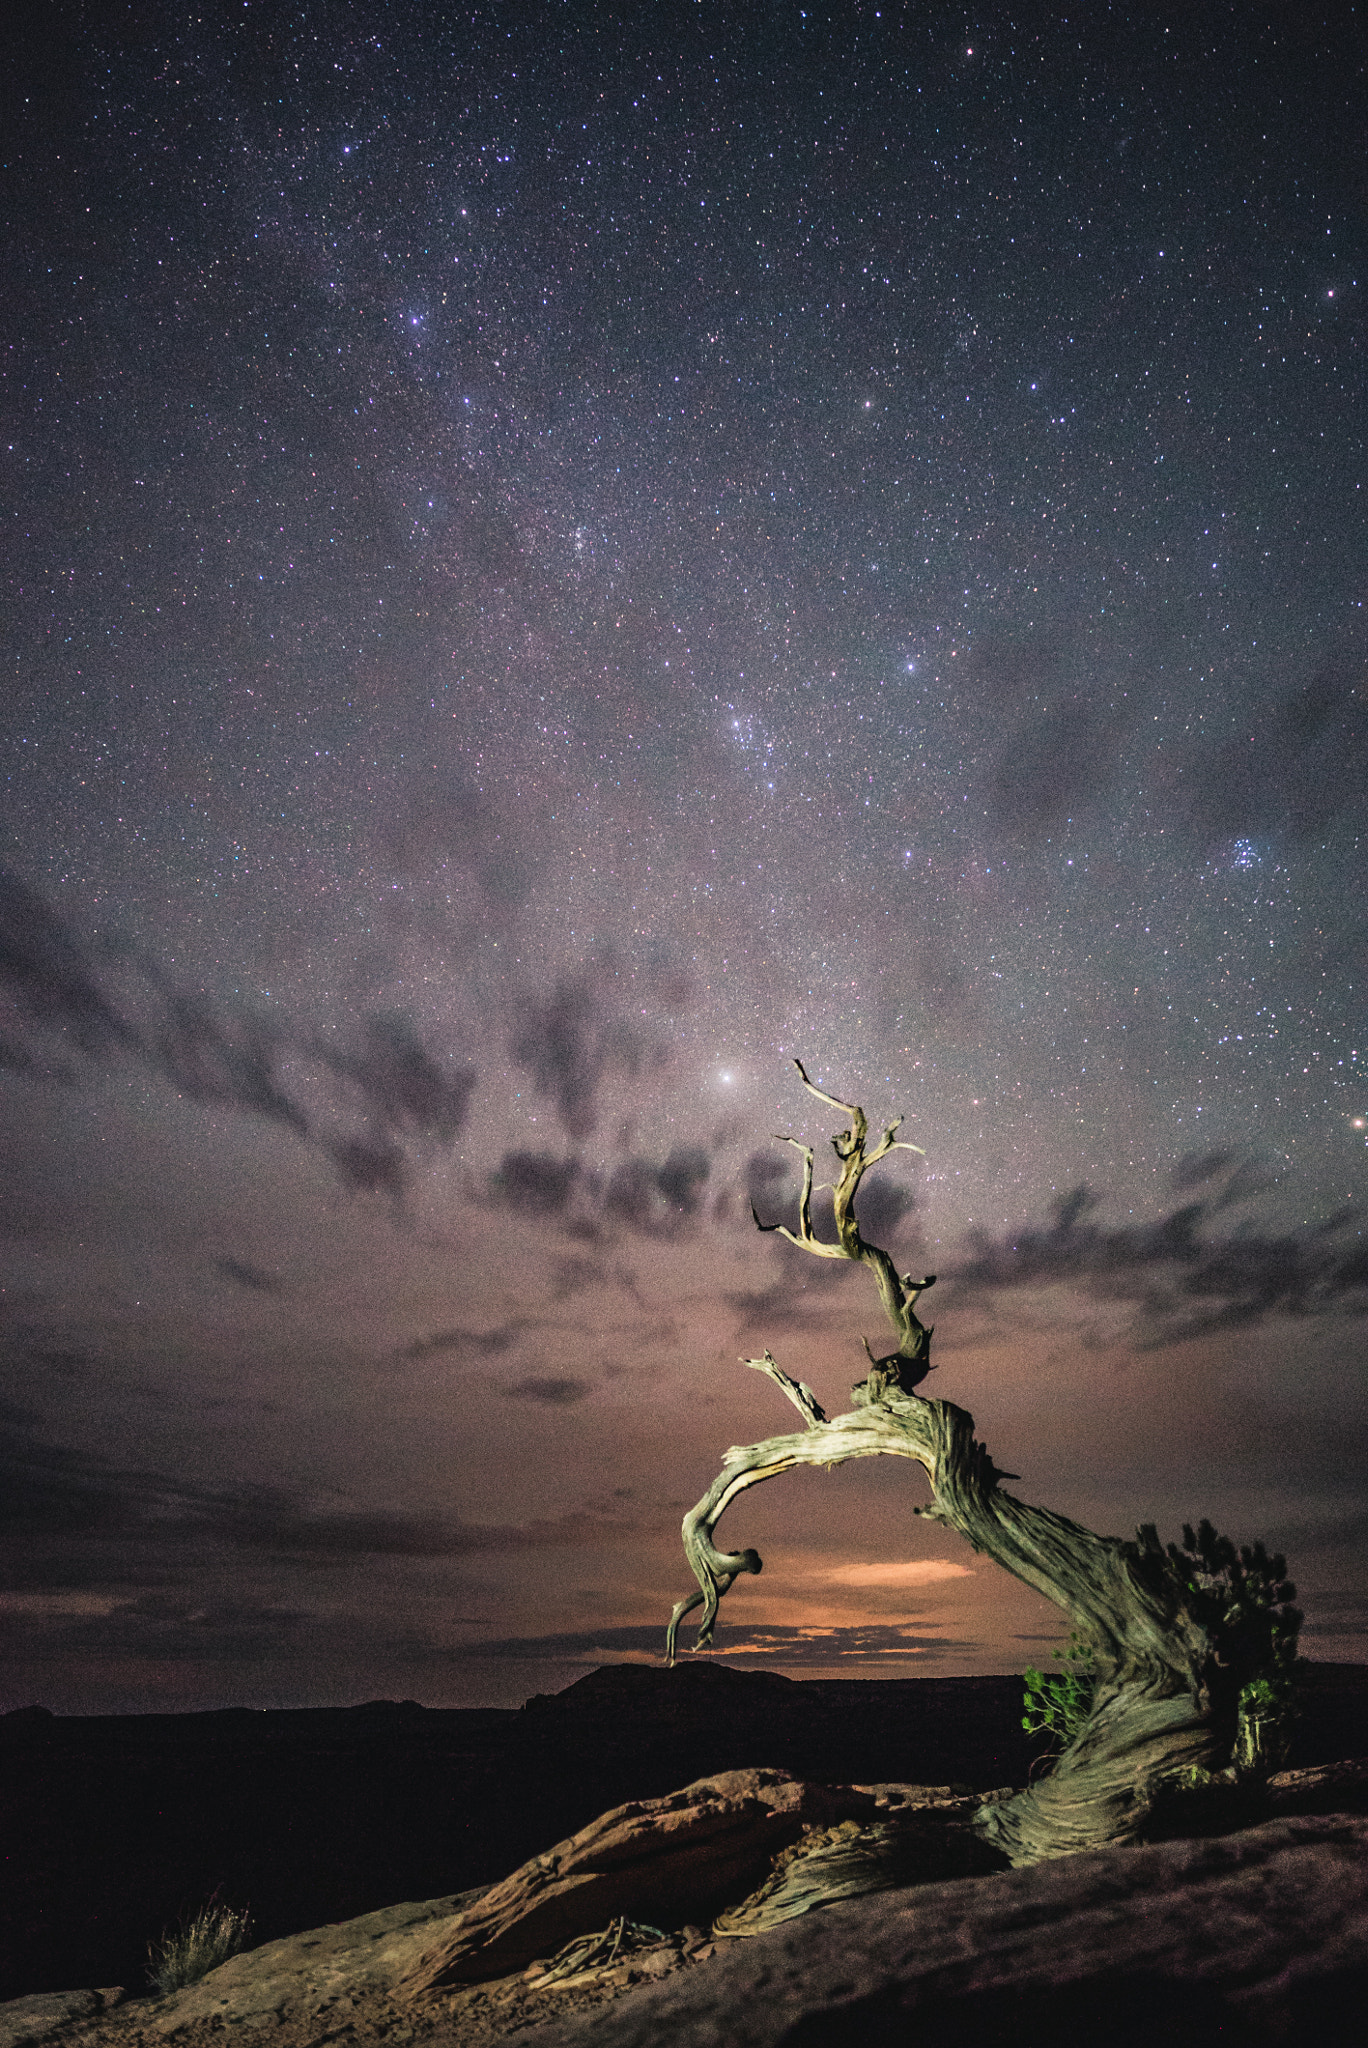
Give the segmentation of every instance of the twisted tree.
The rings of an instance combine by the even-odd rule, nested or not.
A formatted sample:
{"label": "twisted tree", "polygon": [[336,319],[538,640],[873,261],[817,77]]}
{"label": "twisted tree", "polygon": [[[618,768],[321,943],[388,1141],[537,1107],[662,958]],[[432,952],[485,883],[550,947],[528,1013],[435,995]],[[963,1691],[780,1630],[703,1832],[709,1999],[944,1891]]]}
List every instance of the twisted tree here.
{"label": "twisted tree", "polygon": [[866,1113],[818,1089],[795,1060],[806,1090],[851,1120],[831,1141],[841,1169],[832,1189],[837,1241],[818,1240],[812,1230],[813,1148],[786,1136],[805,1158],[797,1231],[755,1221],[817,1257],[850,1259],[869,1268],[898,1341],[896,1350],[875,1360],[852,1392],[853,1411],[828,1420],[810,1388],[783,1372],[769,1353],[742,1362],[772,1377],[804,1417],[804,1430],[727,1451],[718,1478],[683,1521],[684,1547],[699,1587],[676,1605],[667,1630],[667,1659],[673,1663],[681,1619],[702,1604],[695,1650],[711,1643],[721,1599],[739,1576],[762,1569],[755,1550],[721,1551],[713,1536],[723,1512],[747,1489],[799,1465],[835,1465],[853,1458],[893,1454],[919,1463],[927,1475],[934,1500],[912,1511],[960,1532],[971,1545],[1056,1604],[1092,1649],[1095,1684],[1087,1715],[1050,1775],[1008,1801],[979,1808],[974,1827],[1015,1865],[1174,1831],[1198,1786],[1237,1779],[1231,1761],[1240,1727],[1241,1698],[1286,1673],[1299,1617],[1281,1557],[1269,1560],[1261,1545],[1238,1555],[1204,1523],[1202,1541],[1164,1551],[1153,1525],[1142,1525],[1133,1541],[1101,1536],[1050,1510],[1025,1503],[999,1489],[1003,1473],[975,1437],[973,1416],[951,1403],[912,1392],[928,1373],[931,1332],[918,1318],[915,1305],[936,1278],[900,1275],[888,1253],[862,1236],[853,1206],[864,1173],[898,1146],[896,1120],[869,1150]]}

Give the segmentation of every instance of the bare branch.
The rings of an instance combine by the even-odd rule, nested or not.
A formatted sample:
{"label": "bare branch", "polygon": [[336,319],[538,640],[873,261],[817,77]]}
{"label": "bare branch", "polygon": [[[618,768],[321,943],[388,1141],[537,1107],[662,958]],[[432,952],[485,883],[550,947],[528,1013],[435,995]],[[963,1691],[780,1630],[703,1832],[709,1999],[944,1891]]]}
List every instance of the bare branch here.
{"label": "bare branch", "polygon": [[858,1106],[847,1103],[825,1092],[812,1083],[801,1061],[795,1058],[794,1063],[806,1089],[818,1099],[833,1107],[844,1110],[851,1117],[853,1122],[864,1120],[864,1113]]}
{"label": "bare branch", "polygon": [[763,1372],[773,1379],[804,1416],[810,1426],[825,1422],[827,1418],[824,1411],[818,1403],[812,1389],[805,1383],[795,1381],[780,1369],[767,1348],[761,1358],[747,1358],[740,1361],[749,1367]]}
{"label": "bare branch", "polygon": [[752,1214],[759,1230],[777,1234],[814,1256],[858,1262],[871,1268],[886,1313],[899,1339],[896,1351],[876,1361],[869,1351],[873,1369],[867,1383],[875,1395],[889,1384],[909,1391],[933,1369],[928,1355],[932,1330],[921,1323],[914,1312],[917,1299],[935,1280],[934,1274],[919,1281],[898,1274],[889,1254],[862,1237],[852,1205],[865,1171],[895,1149],[908,1149],[925,1157],[924,1149],[893,1137],[903,1119],[892,1121],[871,1153],[864,1150],[869,1127],[863,1110],[821,1090],[810,1079],[800,1060],[793,1061],[807,1090],[818,1099],[849,1114],[851,1127],[830,1141],[843,1170],[832,1188],[837,1241],[831,1244],[817,1238],[811,1224],[814,1148],[787,1134],[775,1134],[778,1141],[794,1146],[804,1157],[797,1232],[782,1223],[762,1225],[753,1204]]}

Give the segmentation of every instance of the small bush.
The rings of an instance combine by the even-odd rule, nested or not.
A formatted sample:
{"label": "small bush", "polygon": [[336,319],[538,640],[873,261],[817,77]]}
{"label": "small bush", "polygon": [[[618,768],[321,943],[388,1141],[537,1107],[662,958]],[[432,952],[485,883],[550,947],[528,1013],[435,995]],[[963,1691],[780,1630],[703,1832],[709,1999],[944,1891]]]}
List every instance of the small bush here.
{"label": "small bush", "polygon": [[[1241,1776],[1265,1776],[1285,1765],[1300,1704],[1305,1661],[1296,1653],[1302,1617],[1282,1554],[1270,1555],[1261,1541],[1238,1548],[1204,1519],[1196,1531],[1184,1524],[1183,1546],[1167,1545],[1168,1571],[1179,1581],[1189,1614],[1209,1635],[1218,1665],[1238,1681],[1237,1724],[1230,1766]],[[1050,1737],[1057,1753],[1068,1749],[1089,1719],[1096,1691],[1095,1650],[1083,1632],[1074,1630],[1067,1650],[1054,1652],[1069,1668],[1050,1678],[1030,1667],[1026,1670],[1023,1729]],[[1139,1528],[1140,1554],[1164,1558],[1154,1524]],[[1213,1783],[1212,1773],[1201,1772],[1194,1782]]]}
{"label": "small bush", "polygon": [[250,1913],[245,1909],[239,1912],[212,1899],[206,1907],[176,1931],[164,1933],[160,1944],[149,1944],[149,1981],[163,1996],[197,1982],[222,1963],[245,1948],[251,1925]]}
{"label": "small bush", "polygon": [[1021,1726],[1029,1733],[1048,1734],[1062,1751],[1071,1744],[1090,1714],[1096,1687],[1095,1650],[1080,1631],[1072,1631],[1068,1650],[1055,1650],[1054,1657],[1065,1659],[1069,1668],[1061,1674],[1048,1677],[1030,1666],[1024,1674],[1026,1711]]}
{"label": "small bush", "polygon": [[1238,1697],[1238,1723],[1232,1761],[1239,1772],[1265,1776],[1285,1764],[1299,1712],[1305,1661],[1298,1656],[1298,1634],[1304,1616],[1293,1604],[1297,1589],[1286,1577],[1286,1559],[1280,1554],[1270,1556],[1261,1540],[1239,1549],[1204,1519],[1196,1532],[1184,1524],[1182,1550],[1170,1543],[1167,1554],[1182,1575],[1192,1611],[1214,1636],[1223,1665],[1243,1677]]}

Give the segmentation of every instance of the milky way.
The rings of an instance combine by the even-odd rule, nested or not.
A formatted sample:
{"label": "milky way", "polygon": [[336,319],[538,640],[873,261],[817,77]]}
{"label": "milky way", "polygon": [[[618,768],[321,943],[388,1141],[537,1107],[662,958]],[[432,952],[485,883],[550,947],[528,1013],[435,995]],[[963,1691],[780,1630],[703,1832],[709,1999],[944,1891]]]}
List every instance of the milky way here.
{"label": "milky way", "polygon": [[[1042,21],[932,9],[327,8],[251,6],[37,28],[7,81],[5,842],[0,847],[3,1361],[13,1699],[80,1711],[415,1696],[436,1704],[516,1701],[608,1658],[655,1656],[684,1571],[677,1524],[729,1445],[787,1425],[741,1357],[766,1347],[839,1408],[878,1320],[865,1280],[755,1234],[796,1191],[788,1133],[824,1147],[833,1119],[801,1091],[792,1061],[917,1144],[862,1197],[866,1229],[937,1280],[935,1394],[965,1405],[1024,1495],[1116,1533],[1200,1517],[1287,1550],[1315,1656],[1364,1655],[1368,1110],[1365,631],[1364,58],[1354,19],[1151,11]],[[802,1674],[1015,1669],[1064,1632],[1061,1616],[911,1517],[918,1476],[874,1466],[783,1482],[737,1508],[767,1567],[731,1599],[717,1654]]]}

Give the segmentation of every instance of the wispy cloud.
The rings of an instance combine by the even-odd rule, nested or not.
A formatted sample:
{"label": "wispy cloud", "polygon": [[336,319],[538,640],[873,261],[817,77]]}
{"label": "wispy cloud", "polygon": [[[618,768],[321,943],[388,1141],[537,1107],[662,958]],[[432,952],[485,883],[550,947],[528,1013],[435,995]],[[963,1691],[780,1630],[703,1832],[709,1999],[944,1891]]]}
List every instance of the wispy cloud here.
{"label": "wispy cloud", "polygon": [[385,1194],[397,1198],[402,1196],[408,1179],[408,1163],[402,1149],[392,1138],[349,1137],[325,1140],[325,1147],[345,1185],[356,1192]]}
{"label": "wispy cloud", "polygon": [[269,1294],[280,1293],[283,1289],[283,1283],[279,1276],[245,1261],[232,1257],[221,1257],[215,1260],[215,1267],[223,1276],[239,1286],[254,1292]]}
{"label": "wispy cloud", "polygon": [[516,1150],[505,1153],[492,1180],[492,1192],[510,1208],[532,1215],[550,1215],[565,1210],[580,1173],[579,1163],[571,1158],[561,1159],[549,1153]]}
{"label": "wispy cloud", "polygon": [[167,988],[163,1013],[155,1028],[150,1048],[167,1079],[193,1100],[216,1103],[281,1122],[301,1136],[308,1135],[309,1122],[301,1108],[286,1095],[277,1078],[277,1069],[288,1042],[286,1031],[277,1024],[243,1014],[218,1014],[204,1001]]}
{"label": "wispy cloud", "polygon": [[465,1328],[442,1330],[414,1340],[402,1348],[399,1355],[409,1360],[421,1360],[436,1356],[448,1358],[458,1363],[498,1356],[515,1344],[528,1324],[527,1319],[514,1319],[488,1331],[476,1331]]}
{"label": "wispy cloud", "polygon": [[526,818],[500,814],[483,794],[459,780],[444,783],[438,778],[418,789],[406,811],[384,836],[391,855],[402,873],[418,876],[449,863],[465,869],[477,884],[488,905],[506,914],[523,906],[530,895],[535,864],[526,853]]}
{"label": "wispy cloud", "polygon": [[626,1019],[585,977],[561,980],[545,1000],[529,995],[510,1040],[511,1057],[530,1074],[536,1092],[554,1102],[558,1118],[571,1139],[585,1139],[597,1127],[599,1090],[610,1072],[633,1076],[646,1067],[664,1064],[664,1047],[635,1020]]}
{"label": "wispy cloud", "polygon": [[8,869],[0,869],[0,981],[24,1018],[45,1029],[63,1032],[82,1050],[96,1055],[136,1044],[136,1035],[104,990],[75,934],[34,889]]}
{"label": "wispy cloud", "polygon": [[350,1051],[315,1041],[315,1048],[336,1073],[356,1085],[368,1110],[393,1132],[410,1134],[449,1145],[464,1123],[475,1078],[474,1070],[462,1067],[449,1074],[425,1048],[407,1017],[394,1013],[368,1017],[361,1026],[359,1048]]}
{"label": "wispy cloud", "polygon": [[987,796],[991,821],[999,833],[1021,842],[1037,844],[1066,820],[1094,810],[1112,784],[1127,728],[1126,706],[1110,702],[1092,677],[1074,687],[1059,679],[1044,702],[1029,686],[1018,695],[1032,702],[1032,709],[1010,727],[988,777]]}
{"label": "wispy cloud", "polygon": [[704,1191],[711,1173],[711,1161],[704,1149],[679,1147],[659,1164],[637,1155],[621,1160],[607,1174],[588,1170],[574,1157],[518,1150],[505,1153],[490,1182],[490,1194],[509,1207],[529,1216],[556,1217],[583,1235],[618,1226],[646,1235],[669,1236],[702,1216]]}
{"label": "wispy cloud", "polygon": [[[1318,1225],[1273,1231],[1252,1226],[1231,1228],[1227,1219],[1233,1204],[1228,1182],[1205,1198],[1180,1204],[1152,1221],[1112,1226],[1097,1220],[1100,1200],[1082,1185],[1057,1201],[1052,1221],[995,1234],[972,1233],[966,1255],[950,1263],[950,1277],[958,1298],[1063,1282],[1076,1283],[1098,1298],[1135,1301],[1142,1311],[1136,1333],[1143,1348],[1224,1329],[1252,1327],[1277,1318],[1368,1312],[1368,1246],[1359,1217],[1348,1209]],[[1218,1158],[1208,1172],[1239,1173],[1238,1163]]]}
{"label": "wispy cloud", "polygon": [[[876,1622],[814,1627],[773,1625],[749,1627],[733,1615],[706,1656],[721,1663],[801,1670],[807,1675],[853,1675],[850,1666],[870,1662],[885,1666],[891,1675],[915,1677],[918,1659],[973,1649],[974,1645],[925,1628]],[[619,1626],[542,1636],[502,1637],[471,1644],[465,1654],[477,1657],[591,1669],[606,1662],[660,1663],[665,1631],[663,1615],[660,1626]]]}
{"label": "wispy cloud", "polygon": [[532,1402],[551,1407],[574,1406],[594,1392],[593,1383],[573,1376],[556,1376],[530,1375],[515,1382],[504,1389],[506,1397]]}
{"label": "wispy cloud", "polygon": [[188,1099],[276,1123],[327,1152],[345,1186],[356,1191],[401,1196],[411,1176],[410,1146],[450,1146],[464,1125],[476,1079],[473,1067],[443,1063],[423,1044],[410,1020],[396,1012],[362,1017],[351,1039],[301,1026],[287,1017],[189,992],[147,953],[86,940],[19,876],[0,869],[0,999],[9,998],[9,1029],[3,1032],[4,1063],[12,1070],[75,1082],[80,1069],[59,1059],[66,1046],[103,1065],[128,1057],[150,1068]]}
{"label": "wispy cloud", "polygon": [[479,1524],[446,1515],[318,1506],[282,1487],[242,1484],[215,1487],[194,1483],[151,1468],[114,1465],[87,1453],[39,1439],[12,1419],[0,1442],[0,1531],[4,1531],[10,1588],[179,1583],[213,1555],[258,1553],[289,1561],[341,1566],[367,1557],[449,1559],[484,1553],[557,1548],[579,1543],[605,1527],[602,1518],[587,1511],[519,1524]]}
{"label": "wispy cloud", "polygon": [[975,1575],[972,1567],[946,1559],[922,1559],[883,1563],[854,1563],[831,1568],[819,1574],[825,1583],[855,1587],[913,1587]]}
{"label": "wispy cloud", "polygon": [[1300,839],[1324,830],[1338,815],[1362,815],[1368,806],[1368,672],[1361,657],[1332,659],[1309,680],[1290,685],[1281,696],[1254,705],[1229,739],[1195,753],[1178,787],[1193,827],[1204,834],[1228,837],[1247,832],[1287,832]]}

